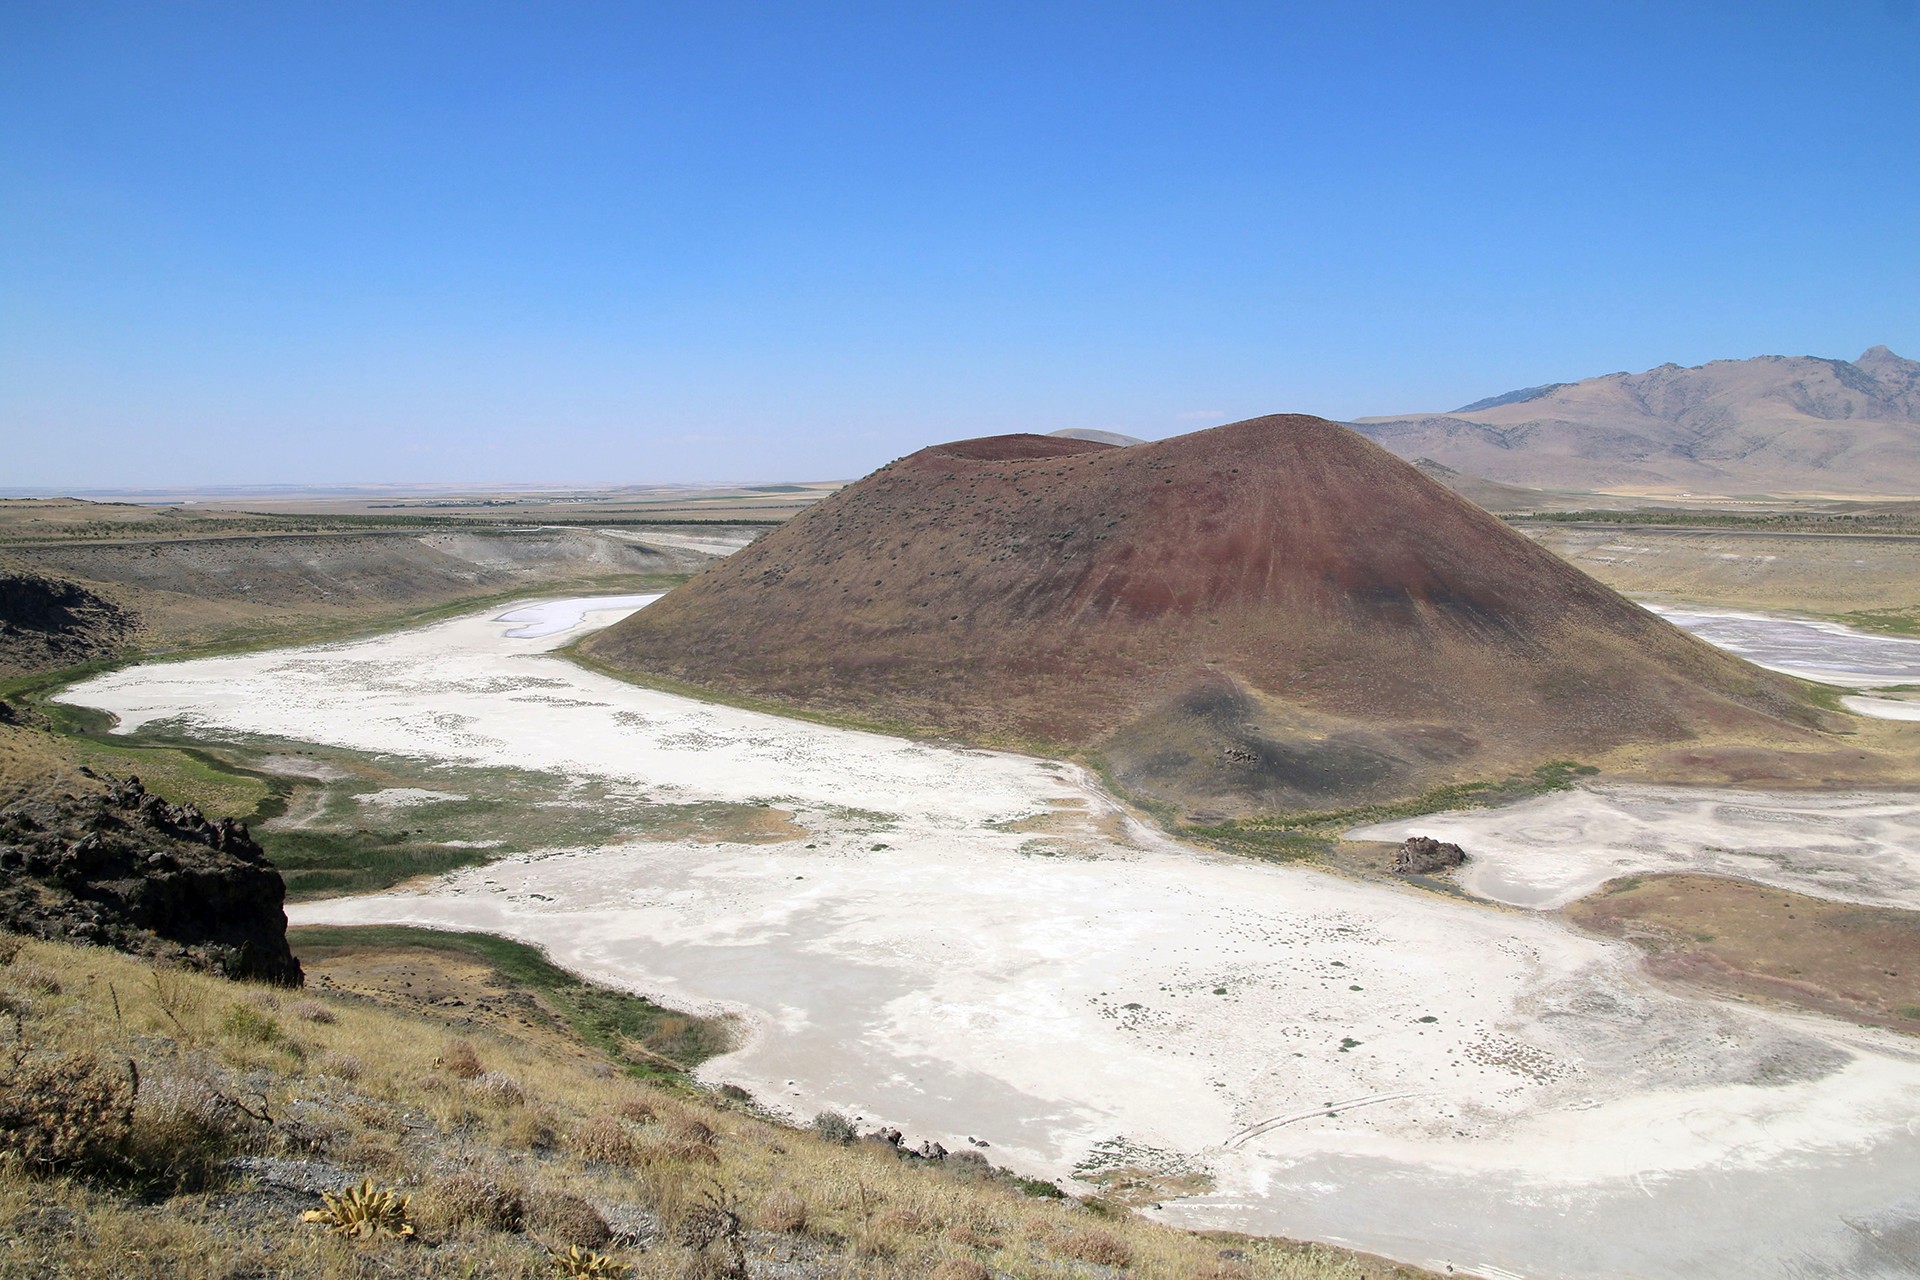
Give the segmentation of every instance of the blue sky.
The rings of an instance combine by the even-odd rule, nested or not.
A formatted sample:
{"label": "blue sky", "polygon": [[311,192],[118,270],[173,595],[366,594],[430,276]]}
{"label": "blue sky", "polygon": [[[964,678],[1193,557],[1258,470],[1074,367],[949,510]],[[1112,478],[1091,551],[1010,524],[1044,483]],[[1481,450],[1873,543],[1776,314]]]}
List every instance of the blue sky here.
{"label": "blue sky", "polygon": [[1518,386],[1659,364],[1769,353],[1853,356],[1876,342],[1920,356],[1920,17],[1910,0],[1820,0],[1811,3],[873,4],[106,3],[0,0],[0,487],[439,481],[617,482],[842,478],[941,438],[1081,425],[1156,437],[1277,410],[1346,416],[1449,407]]}

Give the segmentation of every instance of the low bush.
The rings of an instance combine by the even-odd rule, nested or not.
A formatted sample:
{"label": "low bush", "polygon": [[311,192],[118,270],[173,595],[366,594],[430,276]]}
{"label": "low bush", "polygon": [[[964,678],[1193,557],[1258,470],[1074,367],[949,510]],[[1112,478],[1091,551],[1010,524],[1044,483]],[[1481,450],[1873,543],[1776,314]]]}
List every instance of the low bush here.
{"label": "low bush", "polygon": [[296,1004],[292,1010],[293,1015],[304,1021],[318,1025],[334,1025],[338,1018],[328,1006],[318,1001],[308,1000]]}
{"label": "low bush", "polygon": [[1059,1239],[1055,1250],[1062,1255],[1101,1266],[1126,1267],[1132,1262],[1132,1250],[1122,1239],[1108,1232],[1092,1228],[1082,1228],[1068,1232]]}
{"label": "low bush", "polygon": [[269,1013],[251,1004],[237,1003],[230,1007],[221,1022],[221,1032],[238,1043],[266,1045],[279,1043],[283,1038],[283,1032],[277,1020]]}
{"label": "low bush", "polygon": [[636,1124],[644,1125],[656,1122],[658,1118],[655,1108],[646,1101],[638,1098],[631,1098],[621,1102],[618,1108],[619,1115],[624,1119]]}
{"label": "low bush", "polygon": [[637,1163],[639,1153],[636,1143],[624,1124],[614,1116],[600,1116],[589,1120],[574,1130],[568,1140],[568,1148],[582,1159],[620,1166],[630,1166]]}
{"label": "low bush", "polygon": [[319,1056],[314,1062],[314,1067],[319,1073],[333,1076],[344,1081],[351,1082],[358,1080],[362,1074],[364,1069],[361,1059],[352,1053],[330,1051]]}
{"label": "low bush", "polygon": [[814,1131],[826,1140],[844,1145],[854,1142],[858,1137],[858,1131],[853,1122],[842,1114],[832,1111],[822,1111],[815,1118],[812,1125]]}
{"label": "low bush", "polygon": [[471,1079],[470,1084],[473,1095],[482,1102],[499,1107],[519,1106],[526,1101],[526,1095],[516,1080],[502,1072],[486,1072]]}
{"label": "low bush", "polygon": [[717,1135],[715,1130],[700,1120],[684,1117],[671,1124],[668,1128],[668,1136],[672,1141],[691,1145],[714,1146],[717,1142]]}
{"label": "low bush", "polygon": [[548,1190],[529,1192],[524,1199],[523,1229],[552,1248],[561,1249],[576,1245],[586,1249],[598,1249],[612,1241],[612,1231],[600,1213],[586,1200],[570,1194]]}
{"label": "low bush", "polygon": [[521,1228],[527,1212],[520,1190],[479,1174],[457,1173],[432,1183],[423,1195],[425,1219],[440,1231],[453,1231],[468,1227],[497,1232],[514,1232]]}
{"label": "low bush", "polygon": [[254,1128],[253,1118],[209,1081],[189,1075],[163,1075],[144,1083],[134,1103],[126,1151],[131,1169],[138,1177],[177,1189],[196,1188],[211,1180],[221,1160],[240,1146]]}
{"label": "low bush", "polygon": [[132,1128],[135,1084],[126,1066],[108,1066],[87,1053],[21,1053],[0,1075],[0,1152],[33,1171],[89,1173],[111,1169],[120,1163]]}
{"label": "low bush", "polygon": [[484,1069],[472,1044],[465,1040],[452,1040],[446,1044],[435,1064],[447,1074],[459,1079],[473,1080],[483,1075]]}

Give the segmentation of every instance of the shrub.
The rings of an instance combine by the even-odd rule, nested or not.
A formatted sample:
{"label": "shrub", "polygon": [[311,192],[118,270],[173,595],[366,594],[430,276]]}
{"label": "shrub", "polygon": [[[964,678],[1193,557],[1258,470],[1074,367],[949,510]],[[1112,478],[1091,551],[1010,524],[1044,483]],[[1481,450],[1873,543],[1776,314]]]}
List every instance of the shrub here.
{"label": "shrub", "polygon": [[283,1032],[274,1017],[251,1004],[239,1003],[230,1007],[222,1020],[221,1027],[222,1033],[241,1043],[258,1044],[273,1044],[281,1041]]}
{"label": "shrub", "polygon": [[712,1146],[716,1144],[717,1136],[713,1129],[697,1119],[683,1118],[668,1127],[668,1137],[675,1142],[693,1145]]}
{"label": "shrub", "polygon": [[523,1228],[554,1248],[573,1245],[586,1249],[595,1249],[610,1243],[613,1233],[604,1219],[585,1199],[565,1193],[541,1190],[529,1193],[524,1200]]}
{"label": "shrub", "polygon": [[620,1120],[611,1116],[600,1116],[588,1121],[573,1132],[568,1144],[573,1153],[583,1159],[610,1164],[631,1166],[637,1161],[638,1151],[634,1140]]}
{"label": "shrub", "polygon": [[468,1041],[456,1039],[449,1041],[436,1061],[436,1066],[448,1074],[458,1079],[473,1080],[481,1076],[484,1069],[473,1046]]}
{"label": "shrub", "polygon": [[635,1098],[624,1101],[618,1106],[618,1112],[621,1117],[633,1123],[644,1125],[654,1123],[659,1117],[654,1107],[644,1100]]}
{"label": "shrub", "polygon": [[484,1102],[501,1107],[518,1106],[526,1101],[524,1091],[512,1077],[500,1072],[486,1072],[470,1079],[470,1086],[475,1096]]}
{"label": "shrub", "polygon": [[687,1207],[679,1215],[674,1231],[675,1241],[697,1252],[721,1241],[730,1239],[738,1235],[741,1224],[737,1215],[716,1197]]}
{"label": "shrub", "polygon": [[220,1158],[230,1153],[251,1128],[252,1120],[238,1105],[205,1080],[187,1076],[162,1076],[143,1087],[134,1103],[127,1150],[130,1163],[138,1174],[182,1189],[200,1185],[212,1174]]}
{"label": "shrub", "polygon": [[446,1231],[470,1226],[496,1232],[513,1232],[521,1228],[525,1215],[525,1206],[519,1190],[478,1174],[458,1173],[439,1180],[430,1187],[425,1196],[429,1215],[434,1224]]}
{"label": "shrub", "polygon": [[325,1208],[302,1213],[300,1221],[323,1226],[327,1232],[361,1240],[380,1237],[403,1238],[412,1236],[415,1231],[411,1218],[410,1200],[391,1188],[379,1189],[370,1176],[357,1186],[348,1188],[339,1193],[322,1193]]}
{"label": "shrub", "polygon": [[509,1117],[503,1129],[502,1137],[507,1145],[533,1151],[547,1151],[555,1146],[558,1140],[557,1119],[545,1109],[515,1109]]}
{"label": "shrub", "polygon": [[131,1130],[135,1088],[129,1075],[82,1053],[23,1056],[0,1074],[0,1152],[13,1156],[27,1168],[39,1172],[88,1172],[102,1170],[117,1163]]}
{"label": "shrub", "polygon": [[1098,1265],[1113,1267],[1126,1267],[1132,1262],[1132,1251],[1126,1243],[1110,1233],[1092,1228],[1080,1228],[1067,1233],[1057,1242],[1056,1251],[1066,1256]]}
{"label": "shrub", "polygon": [[806,1230],[809,1219],[809,1209],[805,1200],[793,1191],[782,1189],[771,1194],[763,1204],[757,1217],[758,1226],[763,1230],[786,1233],[800,1233]]}
{"label": "shrub", "polygon": [[358,1057],[350,1053],[330,1051],[321,1055],[315,1063],[316,1068],[320,1073],[333,1076],[339,1079],[350,1082],[358,1080],[363,1072],[363,1064]]}
{"label": "shrub", "polygon": [[812,1126],[816,1133],[829,1141],[844,1145],[852,1143],[858,1136],[857,1129],[851,1120],[840,1113],[828,1110],[820,1112],[815,1118]]}
{"label": "shrub", "polygon": [[318,1001],[306,1000],[295,1005],[291,1012],[303,1021],[319,1025],[331,1025],[337,1022],[336,1015],[328,1006]]}

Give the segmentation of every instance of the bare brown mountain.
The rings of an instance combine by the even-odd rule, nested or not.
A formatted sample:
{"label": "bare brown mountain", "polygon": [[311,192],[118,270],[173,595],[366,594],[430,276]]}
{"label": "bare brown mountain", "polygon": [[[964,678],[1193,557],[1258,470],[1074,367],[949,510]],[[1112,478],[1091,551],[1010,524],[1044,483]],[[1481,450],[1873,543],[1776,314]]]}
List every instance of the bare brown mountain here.
{"label": "bare brown mountain", "polygon": [[1595,490],[1689,490],[1720,494],[1920,495],[1920,365],[1877,345],[1854,361],[1808,357],[1765,356],[1685,368],[1671,363],[1639,374],[1622,373],[1510,392],[1446,413],[1362,419],[1354,427],[1404,458],[1426,457],[1475,476],[1525,486]]}
{"label": "bare brown mountain", "polygon": [[1620,744],[1714,737],[1805,738],[1813,718],[1791,683],[1704,645],[1619,596],[1351,430],[1317,418],[1276,415],[1131,448],[1025,434],[931,447],[879,469],[581,646],[588,657],[619,669],[977,740],[1077,747],[1098,752],[1125,786],[1209,814],[1267,811],[1411,794],[1437,782],[1502,774],[1558,757],[1588,757]]}

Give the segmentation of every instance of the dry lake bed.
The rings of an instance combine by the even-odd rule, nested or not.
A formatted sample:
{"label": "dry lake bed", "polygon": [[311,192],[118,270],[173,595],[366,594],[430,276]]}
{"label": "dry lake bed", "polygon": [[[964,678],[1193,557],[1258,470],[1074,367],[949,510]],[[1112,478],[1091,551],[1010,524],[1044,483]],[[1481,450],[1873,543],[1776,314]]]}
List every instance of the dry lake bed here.
{"label": "dry lake bed", "polygon": [[1160,1216],[1180,1224],[1319,1238],[1486,1276],[1648,1277],[1889,1276],[1920,1274],[1920,1042],[1891,1032],[1668,992],[1641,977],[1636,953],[1536,913],[1628,868],[1710,867],[1850,901],[1920,906],[1919,796],[1818,798],[1593,787],[1503,810],[1421,819],[1420,831],[1472,840],[1471,889],[1508,907],[1204,854],[1135,821],[1072,765],[914,743],[690,701],[584,671],[551,651],[645,600],[547,601],[356,642],[131,668],[75,686],[68,699],[115,713],[124,729],[162,720],[211,739],[251,734],[467,767],[533,768],[605,780],[659,803],[749,802],[786,814],[793,839],[747,844],[647,837],[517,856],[404,889],[295,907],[296,923],[404,923],[486,930],[540,945],[568,968],[681,1005],[739,1012],[754,1030],[746,1046],[703,1070],[802,1120],[830,1107],[1047,1177],[1160,1179]]}

